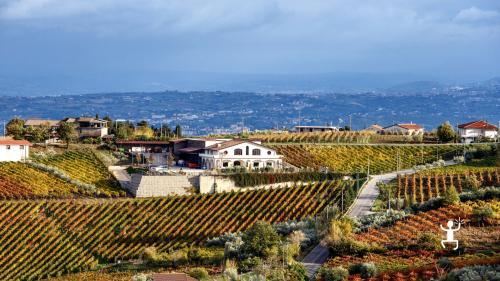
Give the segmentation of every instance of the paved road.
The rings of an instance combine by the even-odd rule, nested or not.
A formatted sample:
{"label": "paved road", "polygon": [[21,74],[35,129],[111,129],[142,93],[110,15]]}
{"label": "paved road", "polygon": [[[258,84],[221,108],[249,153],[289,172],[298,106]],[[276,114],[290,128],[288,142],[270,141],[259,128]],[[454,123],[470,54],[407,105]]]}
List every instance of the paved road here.
{"label": "paved road", "polygon": [[[405,170],[402,170],[398,172],[393,172],[385,174],[371,176],[368,182],[364,186],[358,197],[347,212],[347,216],[352,217],[361,217],[372,213],[370,210],[379,194],[379,190],[377,187],[377,183],[382,182],[386,183],[396,178],[398,174],[412,174],[416,172],[414,169],[409,169]],[[308,273],[309,278],[313,279],[316,272],[322,264],[326,262],[329,256],[328,248],[318,245],[303,259],[303,263]],[[447,166],[455,164],[453,161],[446,161],[445,164]]]}
{"label": "paved road", "polygon": [[122,187],[126,187],[126,186],[129,182],[130,184],[131,178],[127,171],[125,166],[109,166],[108,169],[115,177],[119,182]]}

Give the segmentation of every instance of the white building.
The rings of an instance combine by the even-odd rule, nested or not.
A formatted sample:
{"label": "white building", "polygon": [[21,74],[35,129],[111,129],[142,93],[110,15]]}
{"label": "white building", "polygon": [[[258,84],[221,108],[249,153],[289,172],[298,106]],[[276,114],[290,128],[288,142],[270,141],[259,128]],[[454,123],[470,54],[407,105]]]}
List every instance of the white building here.
{"label": "white building", "polygon": [[248,169],[255,169],[268,167],[273,168],[282,168],[282,156],[278,155],[276,151],[267,147],[263,146],[258,142],[241,140],[231,140],[225,142],[219,143],[206,147],[203,152],[199,156],[201,159],[201,164],[208,169],[219,169],[239,167],[244,167]]}
{"label": "white building", "polygon": [[477,120],[479,121],[474,121],[463,124],[458,125],[458,131],[461,141],[466,143],[470,143],[475,141],[481,138],[489,138],[493,140],[497,138],[498,134],[498,128],[494,125],[488,123],[482,120]]}
{"label": "white building", "polygon": [[424,128],[419,125],[411,123],[405,123],[401,124],[396,124],[383,128],[383,132],[388,133],[395,133],[411,135],[422,133],[424,132]]}
{"label": "white building", "polygon": [[29,158],[29,148],[31,145],[30,141],[22,140],[4,139],[0,139],[0,162],[12,161],[16,162],[19,161],[23,161]]}
{"label": "white building", "polygon": [[335,131],[339,131],[339,128],[334,126],[309,126],[306,125],[302,126],[295,126],[295,131],[298,132],[302,133],[307,132],[324,132]]}

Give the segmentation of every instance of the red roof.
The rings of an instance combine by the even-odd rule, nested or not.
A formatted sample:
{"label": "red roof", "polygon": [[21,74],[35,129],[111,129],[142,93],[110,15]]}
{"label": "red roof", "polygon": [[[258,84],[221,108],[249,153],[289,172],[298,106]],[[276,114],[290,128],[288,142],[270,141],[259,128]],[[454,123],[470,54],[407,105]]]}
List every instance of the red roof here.
{"label": "red roof", "polygon": [[477,120],[479,121],[474,121],[463,124],[458,125],[459,128],[466,129],[474,129],[493,130],[497,130],[497,127],[482,120]]}
{"label": "red roof", "polygon": [[140,141],[130,140],[132,141],[126,140],[118,140],[117,139],[116,144],[129,145],[167,145],[171,142],[167,141]]}
{"label": "red roof", "polygon": [[396,124],[400,127],[410,130],[410,129],[417,130],[422,129],[422,127],[416,124]]}
{"label": "red roof", "polygon": [[156,273],[158,274],[153,274],[152,277],[153,281],[198,281],[197,279],[193,278],[188,275],[184,273]]}
{"label": "red roof", "polygon": [[25,140],[21,140],[5,139],[0,139],[0,145],[23,145],[32,146],[32,145],[29,141]]}

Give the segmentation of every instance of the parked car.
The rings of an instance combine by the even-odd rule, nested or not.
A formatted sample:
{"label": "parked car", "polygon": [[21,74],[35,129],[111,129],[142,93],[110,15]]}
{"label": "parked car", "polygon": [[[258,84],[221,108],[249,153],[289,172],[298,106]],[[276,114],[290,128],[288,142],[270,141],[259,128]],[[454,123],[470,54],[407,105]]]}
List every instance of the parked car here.
{"label": "parked car", "polygon": [[168,170],[168,166],[166,165],[161,165],[159,166],[154,166],[150,167],[150,171],[153,172],[161,172],[159,173],[167,172]]}

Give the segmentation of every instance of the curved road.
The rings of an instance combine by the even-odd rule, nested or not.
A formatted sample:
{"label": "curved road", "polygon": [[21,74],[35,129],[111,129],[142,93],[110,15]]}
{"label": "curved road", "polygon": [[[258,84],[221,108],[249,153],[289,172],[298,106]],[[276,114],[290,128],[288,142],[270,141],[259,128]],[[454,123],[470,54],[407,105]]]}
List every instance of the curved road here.
{"label": "curved road", "polygon": [[[348,216],[352,218],[355,217],[361,217],[372,213],[371,209],[375,201],[379,194],[379,190],[376,184],[381,182],[386,183],[396,178],[398,174],[403,175],[416,173],[417,171],[413,169],[408,169],[406,170],[402,170],[398,172],[393,172],[385,174],[371,176],[369,180],[364,185],[358,196],[346,214]],[[322,264],[326,262],[329,256],[329,252],[328,248],[318,244],[303,260],[303,263],[308,273],[309,278],[312,280],[316,272]],[[444,166],[454,165],[455,161],[446,161]]]}

